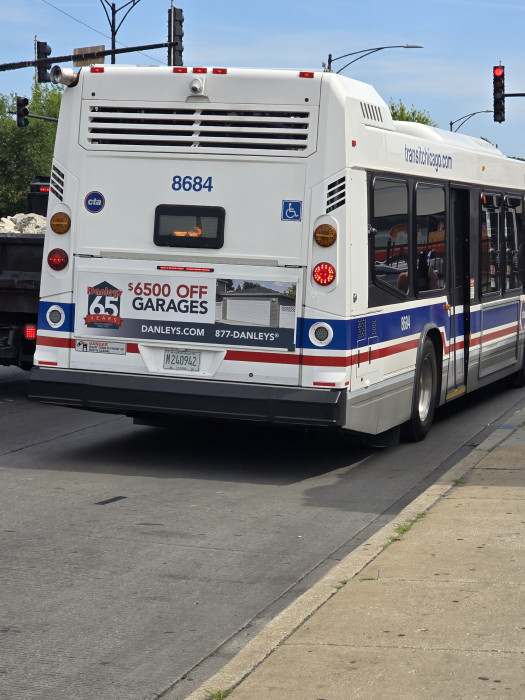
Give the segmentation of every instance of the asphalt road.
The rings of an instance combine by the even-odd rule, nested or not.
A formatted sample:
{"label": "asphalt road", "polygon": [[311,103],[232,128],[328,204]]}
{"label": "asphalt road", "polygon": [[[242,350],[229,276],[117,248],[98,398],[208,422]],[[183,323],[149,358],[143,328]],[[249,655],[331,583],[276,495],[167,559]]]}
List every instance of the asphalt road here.
{"label": "asphalt road", "polygon": [[182,422],[171,430],[134,426],[129,419],[31,403],[26,400],[27,374],[0,367],[0,698],[7,700],[93,700],[151,700],[174,686],[173,696],[182,699],[208,677],[270,619],[341,558],[381,526],[525,402],[525,389],[508,390],[501,383],[438,411],[435,425],[425,442],[382,448],[367,447],[347,439],[256,425]]}

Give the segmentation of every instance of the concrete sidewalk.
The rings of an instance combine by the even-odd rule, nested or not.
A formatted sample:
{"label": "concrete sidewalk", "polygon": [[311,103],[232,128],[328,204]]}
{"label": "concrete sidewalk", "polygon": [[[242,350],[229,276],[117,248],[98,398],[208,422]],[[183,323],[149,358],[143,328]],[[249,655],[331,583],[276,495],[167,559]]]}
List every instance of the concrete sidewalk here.
{"label": "concrete sidewalk", "polygon": [[525,698],[525,408],[492,435],[409,506],[392,522],[343,560],[320,581],[266,626],[230,663],[189,696],[188,700],[225,696],[210,693],[234,688],[228,697],[237,700],[314,700],[458,698]]}

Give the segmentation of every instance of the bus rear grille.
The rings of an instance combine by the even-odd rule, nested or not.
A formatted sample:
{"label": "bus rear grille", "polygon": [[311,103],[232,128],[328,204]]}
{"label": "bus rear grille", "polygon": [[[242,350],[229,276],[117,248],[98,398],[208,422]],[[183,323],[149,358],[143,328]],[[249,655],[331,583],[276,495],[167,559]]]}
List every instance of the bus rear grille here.
{"label": "bus rear grille", "polygon": [[327,214],[339,207],[345,204],[345,177],[342,177],[328,185],[327,192],[327,199],[326,212]]}
{"label": "bus rear grille", "polygon": [[242,151],[275,152],[302,155],[307,155],[312,152],[311,134],[315,134],[316,128],[312,128],[312,111],[294,108],[270,109],[259,110],[253,107],[249,109],[215,108],[167,108],[164,102],[162,107],[117,106],[88,104],[84,109],[84,146],[98,150],[178,150],[208,149],[213,152],[222,151]]}
{"label": "bus rear grille", "polygon": [[53,163],[50,182],[50,191],[61,201],[63,201],[64,183],[64,173]]}

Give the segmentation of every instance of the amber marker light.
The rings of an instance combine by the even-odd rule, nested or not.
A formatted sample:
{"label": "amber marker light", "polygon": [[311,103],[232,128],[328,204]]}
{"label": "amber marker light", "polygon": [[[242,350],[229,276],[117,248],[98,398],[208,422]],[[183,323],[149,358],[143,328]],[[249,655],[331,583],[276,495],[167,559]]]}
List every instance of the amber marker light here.
{"label": "amber marker light", "polygon": [[337,237],[337,232],[334,226],[327,224],[322,224],[317,226],[314,232],[314,239],[316,243],[322,247],[329,247],[333,245],[336,241]]}
{"label": "amber marker light", "polygon": [[50,222],[50,226],[53,232],[60,234],[64,234],[68,232],[70,228],[71,224],[71,220],[69,216],[64,212],[57,212],[51,217]]}

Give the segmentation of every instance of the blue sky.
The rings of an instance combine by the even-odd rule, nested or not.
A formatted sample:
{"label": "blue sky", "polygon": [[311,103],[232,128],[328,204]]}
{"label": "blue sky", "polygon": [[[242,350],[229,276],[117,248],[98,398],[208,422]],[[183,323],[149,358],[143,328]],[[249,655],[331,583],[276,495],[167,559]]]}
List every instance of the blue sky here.
{"label": "blue sky", "polygon": [[[234,0],[178,0],[175,4],[184,10],[184,64],[191,65],[320,68],[330,52],[335,56],[376,46],[420,43],[424,49],[390,49],[360,60],[345,71],[346,75],[372,84],[386,101],[401,99],[406,106],[426,110],[441,128],[448,129],[450,122],[475,111],[492,109],[492,67],[501,61],[506,67],[506,92],[525,92],[525,75],[521,69],[525,58],[525,2],[521,0],[364,0],[332,0],[328,3],[311,0],[266,0],[257,3]],[[110,49],[110,28],[100,0],[0,0],[0,25],[3,31],[0,46],[0,63],[28,60],[34,57],[34,37],[47,41],[56,55],[70,54],[75,47],[104,44]],[[495,125],[491,114],[477,114],[461,128],[461,132],[487,138],[508,155],[525,157],[525,98],[507,98],[506,122]],[[128,46],[167,41],[167,12],[171,0],[140,0],[125,19],[117,35],[118,43]],[[34,68],[0,73],[0,93],[29,94]],[[117,63],[166,64],[166,49],[147,51],[148,56],[133,54],[117,57]],[[128,0],[115,0],[117,8],[125,5]],[[124,16],[124,10],[117,14],[118,22]],[[344,62],[338,62],[333,68],[343,67]]]}

